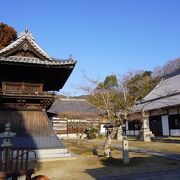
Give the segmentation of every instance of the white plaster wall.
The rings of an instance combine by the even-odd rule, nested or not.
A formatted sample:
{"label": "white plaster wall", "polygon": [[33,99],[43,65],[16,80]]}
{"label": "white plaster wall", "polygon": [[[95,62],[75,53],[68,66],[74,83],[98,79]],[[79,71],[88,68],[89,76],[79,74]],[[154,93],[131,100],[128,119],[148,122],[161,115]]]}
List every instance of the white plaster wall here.
{"label": "white plaster wall", "polygon": [[168,119],[168,115],[164,115],[160,117],[162,118],[162,124],[163,136],[169,136],[169,126]]}
{"label": "white plaster wall", "polygon": [[128,129],[128,121],[124,122],[126,123],[126,132]]}
{"label": "white plaster wall", "polygon": [[135,135],[139,135],[139,130],[135,130]]}
{"label": "white plaster wall", "polygon": [[172,129],[170,130],[171,136],[180,136],[180,129]]}
{"label": "white plaster wall", "polygon": [[101,124],[100,129],[100,134],[106,135],[105,134],[106,130],[103,126],[105,125],[103,124]]}
{"label": "white plaster wall", "polygon": [[57,134],[57,135],[60,139],[64,139],[62,138],[67,137],[67,134]]}
{"label": "white plaster wall", "polygon": [[139,130],[134,130],[136,131],[132,130],[128,130],[127,132],[126,130],[126,135],[131,135],[132,136],[139,135]]}
{"label": "white plaster wall", "polygon": [[61,118],[57,117],[53,117],[53,120],[59,120]]}

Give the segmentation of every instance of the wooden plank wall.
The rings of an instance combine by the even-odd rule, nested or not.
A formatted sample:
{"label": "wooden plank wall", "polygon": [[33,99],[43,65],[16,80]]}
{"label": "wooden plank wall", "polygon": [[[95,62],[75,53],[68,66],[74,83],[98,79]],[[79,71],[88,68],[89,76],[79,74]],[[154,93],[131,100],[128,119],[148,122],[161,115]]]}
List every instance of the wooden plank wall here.
{"label": "wooden plank wall", "polygon": [[52,133],[51,127],[50,127],[46,117],[43,111],[0,111],[0,132],[4,132],[6,122],[10,122],[12,129],[13,132],[16,132],[16,136],[22,137],[27,135],[28,134],[39,136],[50,136]]}
{"label": "wooden plank wall", "polygon": [[77,133],[77,132],[81,133],[85,131],[85,129],[92,127],[98,126],[99,124],[99,118],[92,118],[92,119],[90,118],[82,120],[83,119],[75,119],[59,118],[60,119],[56,118],[54,119],[52,119],[53,129],[55,130],[56,134],[70,134]]}

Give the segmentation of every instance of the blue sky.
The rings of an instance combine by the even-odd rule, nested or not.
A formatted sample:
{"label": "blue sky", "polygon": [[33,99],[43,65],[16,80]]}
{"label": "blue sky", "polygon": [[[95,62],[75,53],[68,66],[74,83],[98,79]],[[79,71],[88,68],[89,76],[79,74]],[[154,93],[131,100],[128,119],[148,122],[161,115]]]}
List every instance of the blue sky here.
{"label": "blue sky", "polygon": [[22,32],[27,26],[32,33],[37,43],[51,56],[58,58],[67,58],[71,54],[78,61],[74,70],[61,92],[72,95],[79,95],[78,86],[84,84],[83,72],[93,79],[102,79],[108,75],[115,74],[122,75],[129,71],[140,70],[140,69],[151,70],[155,67],[165,64],[168,60],[172,60],[180,56],[180,0],[25,0],[15,0],[13,1],[2,1],[0,9],[0,21],[12,26],[16,29],[18,33]]}

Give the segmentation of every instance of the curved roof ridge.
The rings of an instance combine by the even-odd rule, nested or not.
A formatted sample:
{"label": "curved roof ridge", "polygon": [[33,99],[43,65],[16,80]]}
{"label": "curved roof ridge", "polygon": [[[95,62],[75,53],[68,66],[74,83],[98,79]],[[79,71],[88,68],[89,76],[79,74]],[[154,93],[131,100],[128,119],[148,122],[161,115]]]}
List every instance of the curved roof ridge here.
{"label": "curved roof ridge", "polygon": [[31,32],[26,28],[23,32],[19,33],[18,37],[16,38],[18,39],[22,37],[23,36],[27,36],[32,37],[30,38],[34,40],[34,38]]}
{"label": "curved roof ridge", "polygon": [[40,47],[35,41],[32,35],[29,31],[29,30],[26,29],[24,32],[20,33],[20,34],[16,40],[6,47],[1,50],[0,51],[0,55],[5,52],[12,49],[17,46],[23,41],[26,39],[28,40],[28,41],[33,47],[38,52],[49,60],[52,60],[52,58],[41,48]]}

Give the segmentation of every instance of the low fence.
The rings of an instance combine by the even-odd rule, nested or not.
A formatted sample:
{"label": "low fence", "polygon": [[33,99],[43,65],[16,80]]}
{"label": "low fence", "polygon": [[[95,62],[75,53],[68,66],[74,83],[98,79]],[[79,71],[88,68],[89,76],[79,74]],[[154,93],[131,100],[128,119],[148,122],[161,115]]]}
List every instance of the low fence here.
{"label": "low fence", "polygon": [[25,175],[27,180],[31,179],[31,175],[34,174],[36,174],[36,162],[37,156],[36,158],[36,153],[34,150],[20,149],[13,149],[13,144],[11,144],[11,140],[15,135],[15,133],[11,132],[11,127],[10,123],[7,123],[5,127],[5,132],[1,133],[0,136],[2,139],[3,137],[3,144],[1,144],[0,149],[0,179],[8,179],[6,178],[18,179],[16,178],[22,175]]}

